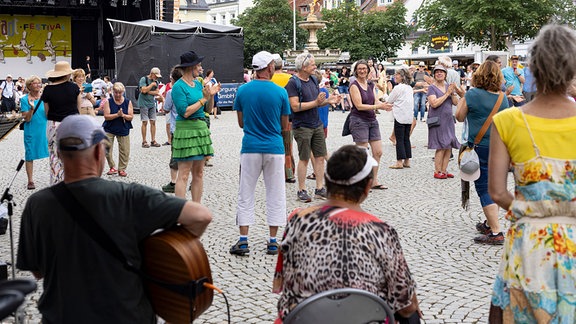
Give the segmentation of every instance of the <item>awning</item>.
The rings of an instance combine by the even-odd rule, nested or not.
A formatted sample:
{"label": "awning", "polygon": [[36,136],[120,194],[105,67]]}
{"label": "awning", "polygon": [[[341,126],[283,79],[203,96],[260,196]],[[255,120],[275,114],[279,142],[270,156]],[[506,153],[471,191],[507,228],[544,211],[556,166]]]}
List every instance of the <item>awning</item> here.
{"label": "awning", "polygon": [[388,58],[387,61],[392,62],[400,60],[417,61],[417,60],[424,61],[434,60],[438,59],[438,57],[446,55],[450,57],[453,60],[467,60],[475,58],[475,52],[451,52],[449,53],[438,53],[418,54],[414,54],[406,56],[396,57],[392,58]]}

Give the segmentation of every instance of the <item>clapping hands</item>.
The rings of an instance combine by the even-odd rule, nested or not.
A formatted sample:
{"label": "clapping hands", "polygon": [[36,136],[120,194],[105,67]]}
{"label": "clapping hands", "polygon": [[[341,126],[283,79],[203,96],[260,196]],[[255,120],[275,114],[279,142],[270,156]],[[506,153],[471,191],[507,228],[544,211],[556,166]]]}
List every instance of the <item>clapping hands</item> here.
{"label": "clapping hands", "polygon": [[221,83],[218,83],[214,85],[210,83],[207,83],[203,88],[203,97],[207,99],[217,94],[221,89]]}

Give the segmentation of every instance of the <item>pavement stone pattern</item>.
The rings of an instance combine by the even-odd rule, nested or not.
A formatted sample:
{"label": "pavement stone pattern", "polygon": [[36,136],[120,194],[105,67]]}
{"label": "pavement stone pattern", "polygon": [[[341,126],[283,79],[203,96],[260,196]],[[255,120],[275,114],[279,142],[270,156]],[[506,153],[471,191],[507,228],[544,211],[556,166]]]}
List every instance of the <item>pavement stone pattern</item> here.
{"label": "pavement stone pattern", "polygon": [[[425,123],[419,121],[412,136],[413,160],[409,169],[395,170],[387,168],[395,162],[395,148],[388,139],[393,129],[392,113],[383,112],[378,116],[382,137],[383,153],[379,175],[380,182],[388,186],[389,190],[373,190],[362,206],[365,210],[392,224],[399,233],[405,255],[418,285],[417,291],[424,323],[486,323],[493,281],[498,268],[502,247],[477,245],[473,241],[476,222],[484,219],[478,198],[472,185],[469,211],[464,211],[460,206],[460,178],[443,180],[433,179],[433,151],[427,149],[427,128]],[[250,228],[250,256],[240,257],[229,254],[229,247],[238,240],[238,231],[235,220],[239,174],[239,159],[242,135],[235,112],[224,111],[218,120],[210,120],[215,152],[213,167],[205,167],[203,203],[212,210],[215,219],[201,239],[210,260],[214,284],[224,291],[228,299],[232,323],[272,323],[277,315],[276,306],[278,295],[271,293],[272,278],[277,257],[266,255],[267,226],[265,222],[265,189],[261,178],[256,189],[256,202],[257,224]],[[131,137],[131,154],[126,178],[102,175],[109,180],[141,183],[159,189],[169,181],[168,163],[170,155],[170,146],[141,148],[140,117],[135,115]],[[23,131],[15,130],[0,142],[0,184],[3,191],[12,179],[19,161],[24,158]],[[14,246],[17,246],[20,216],[26,200],[33,191],[26,190],[26,175],[24,167],[16,177],[10,191],[14,197]],[[338,111],[330,112],[327,144],[329,152],[352,142],[351,136],[341,137],[341,131],[346,115]],[[198,323],[227,323],[226,305],[222,296],[215,293],[212,306],[194,322]],[[41,291],[41,281],[39,289],[28,297],[22,308],[26,323],[40,323],[41,317],[36,307]],[[48,158],[34,162],[34,180],[38,189],[48,187],[49,175]],[[287,213],[304,204],[296,200],[297,184],[287,184]],[[0,261],[10,262],[10,238],[8,234],[0,236]],[[159,116],[157,124],[157,142],[166,142],[165,117]],[[456,161],[451,161],[448,168],[451,173],[458,175]],[[16,277],[32,278],[30,273],[17,271]],[[307,180],[308,192],[314,189],[315,181]],[[2,323],[13,323],[14,319],[9,317]],[[501,224],[507,227],[501,210]],[[293,155],[297,158],[295,142]],[[458,135],[462,124],[457,124]],[[102,122],[104,117],[95,117]]]}

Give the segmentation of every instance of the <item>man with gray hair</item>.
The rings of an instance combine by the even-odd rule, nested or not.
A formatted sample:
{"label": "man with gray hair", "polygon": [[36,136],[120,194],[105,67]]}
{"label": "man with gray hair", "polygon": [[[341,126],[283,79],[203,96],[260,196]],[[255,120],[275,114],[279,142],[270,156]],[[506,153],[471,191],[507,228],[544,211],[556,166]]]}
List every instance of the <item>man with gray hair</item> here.
{"label": "man with gray hair", "polygon": [[461,81],[460,74],[455,70],[454,70],[452,61],[450,57],[448,56],[440,56],[438,59],[440,64],[445,67],[447,71],[446,81],[449,85],[450,84],[454,83],[456,86],[455,90],[457,93],[459,97],[463,97],[465,93],[461,86]]}
{"label": "man with gray hair", "polygon": [[310,196],[307,192],[305,182],[308,163],[313,152],[315,162],[313,166],[316,179],[315,198],[326,199],[326,189],[324,188],[323,181],[325,157],[327,153],[323,124],[319,117],[317,107],[322,107],[328,104],[336,104],[341,98],[337,95],[331,95],[327,98],[325,93],[319,91],[318,82],[312,75],[315,73],[317,67],[313,55],[305,52],[297,56],[295,60],[296,74],[292,76],[285,88],[287,90],[291,108],[293,112],[293,133],[298,146],[299,156],[299,161],[297,167],[298,190],[297,195],[299,200],[303,202],[309,202],[312,200]]}

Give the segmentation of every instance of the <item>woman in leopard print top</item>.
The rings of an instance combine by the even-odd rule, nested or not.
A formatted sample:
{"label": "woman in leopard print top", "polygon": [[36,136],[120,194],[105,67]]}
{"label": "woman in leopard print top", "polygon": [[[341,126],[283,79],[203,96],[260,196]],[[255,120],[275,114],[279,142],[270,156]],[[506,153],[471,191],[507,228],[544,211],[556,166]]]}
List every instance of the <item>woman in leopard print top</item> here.
{"label": "woman in leopard print top", "polygon": [[276,323],[280,323],[283,318],[303,300],[322,291],[347,287],[362,289],[373,293],[386,300],[396,314],[405,318],[413,316],[417,323],[420,314],[416,294],[416,284],[411,275],[400,244],[397,232],[389,225],[376,217],[363,211],[360,205],[366,198],[374,181],[372,169],[378,164],[363,147],[348,145],[336,151],[328,161],[325,178],[329,198],[324,204],[294,211],[291,216],[285,230],[274,278],[274,292],[281,293],[278,305],[279,317]]}

